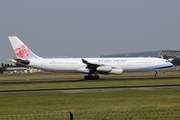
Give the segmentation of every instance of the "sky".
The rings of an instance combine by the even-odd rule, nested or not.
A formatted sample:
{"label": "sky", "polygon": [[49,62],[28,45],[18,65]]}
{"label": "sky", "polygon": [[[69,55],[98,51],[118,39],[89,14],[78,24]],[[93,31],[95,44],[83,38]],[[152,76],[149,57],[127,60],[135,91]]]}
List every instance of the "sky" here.
{"label": "sky", "polygon": [[1,0],[0,3],[0,62],[8,63],[8,59],[14,58],[15,56],[14,52],[8,39],[8,36],[18,36],[33,52],[42,57],[56,57],[63,56],[78,57],[82,58],[87,57],[98,57],[103,54],[136,52],[159,50],[165,49],[170,50],[180,50],[180,0]]}

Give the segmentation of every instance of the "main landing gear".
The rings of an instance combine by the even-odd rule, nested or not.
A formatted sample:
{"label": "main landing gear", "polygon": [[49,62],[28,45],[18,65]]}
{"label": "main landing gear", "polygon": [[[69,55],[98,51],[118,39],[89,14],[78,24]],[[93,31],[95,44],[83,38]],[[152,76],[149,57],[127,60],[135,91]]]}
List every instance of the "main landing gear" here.
{"label": "main landing gear", "polygon": [[89,75],[87,75],[83,77],[85,78],[83,79],[88,80],[98,79],[101,78],[97,75],[95,76]]}

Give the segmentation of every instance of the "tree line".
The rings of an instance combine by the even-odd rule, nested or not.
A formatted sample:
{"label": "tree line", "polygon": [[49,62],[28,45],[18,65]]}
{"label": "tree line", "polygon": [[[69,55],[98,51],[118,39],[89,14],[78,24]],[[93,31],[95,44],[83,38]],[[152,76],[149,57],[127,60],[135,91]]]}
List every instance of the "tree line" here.
{"label": "tree line", "polygon": [[176,66],[180,66],[180,58],[176,58],[172,60],[171,63]]}
{"label": "tree line", "polygon": [[5,73],[3,72],[7,70],[7,69],[3,63],[2,62],[0,69],[0,73],[2,74]]}

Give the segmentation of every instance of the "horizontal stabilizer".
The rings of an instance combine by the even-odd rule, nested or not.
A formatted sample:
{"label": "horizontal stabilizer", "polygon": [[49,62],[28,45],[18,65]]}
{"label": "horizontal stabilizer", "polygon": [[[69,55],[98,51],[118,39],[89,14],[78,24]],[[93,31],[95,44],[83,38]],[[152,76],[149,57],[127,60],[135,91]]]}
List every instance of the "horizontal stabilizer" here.
{"label": "horizontal stabilizer", "polygon": [[14,59],[11,60],[11,62],[18,63],[19,64],[26,65],[30,64],[30,61],[28,60],[26,60],[14,58]]}

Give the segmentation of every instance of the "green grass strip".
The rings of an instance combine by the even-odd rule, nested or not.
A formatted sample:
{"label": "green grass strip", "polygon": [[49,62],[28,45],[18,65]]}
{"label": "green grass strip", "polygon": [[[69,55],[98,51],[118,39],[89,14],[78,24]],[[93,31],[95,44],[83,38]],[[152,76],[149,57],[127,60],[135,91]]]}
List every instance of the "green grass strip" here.
{"label": "green grass strip", "polygon": [[[97,118],[97,112],[101,113],[99,119],[101,118],[108,117],[112,119],[115,119],[123,117],[124,119],[134,115],[137,118],[141,118],[143,114],[147,120],[148,116],[146,115],[152,115],[149,117],[157,118],[162,116],[167,117],[180,117],[180,91],[178,90],[136,90],[132,91],[127,91],[105,92],[98,92],[82,93],[50,94],[32,94],[10,95],[0,95],[0,116],[15,115],[15,116],[20,115],[30,115],[28,116],[34,115],[41,114],[45,116],[48,115],[55,115],[63,113],[67,113],[70,111],[74,113],[74,115],[80,119],[89,120]],[[168,115],[169,111],[171,111],[175,114]],[[84,114],[85,118],[79,118]],[[115,110],[116,114],[112,112]],[[164,110],[166,112],[160,112]],[[160,120],[162,119],[157,119]]]}

